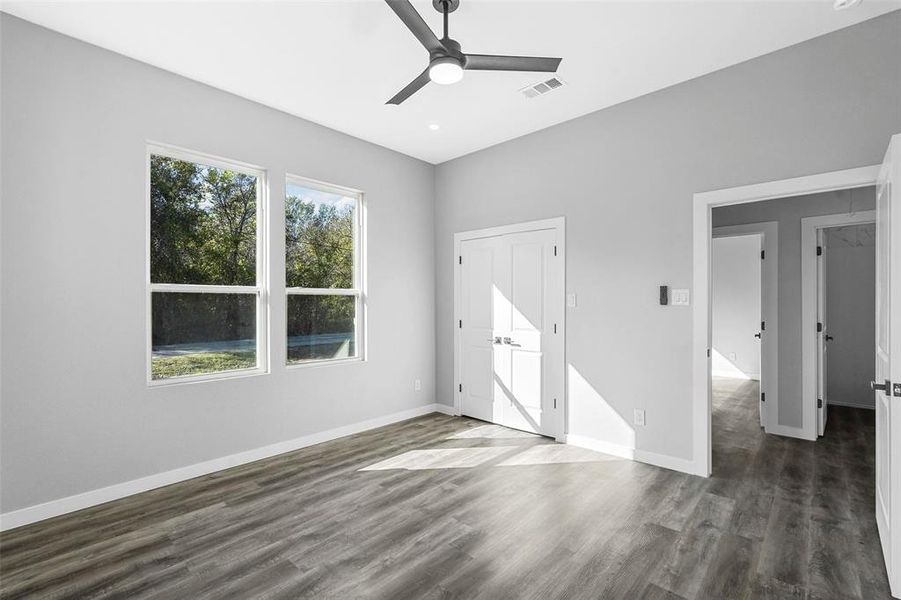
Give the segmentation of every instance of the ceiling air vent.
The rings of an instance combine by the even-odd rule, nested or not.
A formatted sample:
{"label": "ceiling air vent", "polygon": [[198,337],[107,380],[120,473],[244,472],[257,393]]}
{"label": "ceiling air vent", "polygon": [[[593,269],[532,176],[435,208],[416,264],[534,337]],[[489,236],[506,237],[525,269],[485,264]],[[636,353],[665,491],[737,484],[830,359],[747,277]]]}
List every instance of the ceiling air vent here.
{"label": "ceiling air vent", "polygon": [[534,98],[542,95],[564,86],[564,82],[558,78],[555,77],[526,87],[519,90],[521,94],[527,98]]}

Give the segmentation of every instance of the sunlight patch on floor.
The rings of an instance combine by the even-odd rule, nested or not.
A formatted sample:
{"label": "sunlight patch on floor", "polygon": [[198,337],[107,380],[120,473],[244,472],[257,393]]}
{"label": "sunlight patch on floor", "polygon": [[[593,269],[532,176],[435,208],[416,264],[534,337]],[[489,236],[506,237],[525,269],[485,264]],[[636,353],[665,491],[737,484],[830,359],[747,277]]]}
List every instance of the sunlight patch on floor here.
{"label": "sunlight patch on floor", "polygon": [[513,466],[572,463],[605,462],[623,459],[602,454],[586,449],[564,444],[547,444],[528,447],[521,452],[501,462],[498,466]]}
{"label": "sunlight patch on floor", "polygon": [[520,431],[497,425],[491,424],[487,424],[453,434],[448,439],[472,439],[476,438],[491,439],[509,439],[538,438],[538,435],[526,432]]}
{"label": "sunlight patch on floor", "polygon": [[475,467],[509,452],[512,447],[504,446],[496,446],[494,447],[464,448],[430,449],[412,450],[361,469],[361,471],[376,471],[396,469],[416,470],[437,469],[468,468]]}

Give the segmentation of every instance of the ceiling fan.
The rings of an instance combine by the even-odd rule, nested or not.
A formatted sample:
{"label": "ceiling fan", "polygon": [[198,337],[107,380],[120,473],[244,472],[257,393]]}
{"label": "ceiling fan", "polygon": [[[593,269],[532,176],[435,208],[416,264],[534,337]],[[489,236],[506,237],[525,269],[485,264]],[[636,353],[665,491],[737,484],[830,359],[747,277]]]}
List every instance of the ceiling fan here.
{"label": "ceiling fan", "polygon": [[417,77],[387,102],[398,106],[430,81],[441,84],[451,84],[463,79],[463,70],[545,72],[555,72],[563,58],[557,58],[464,54],[459,43],[448,36],[448,15],[458,8],[460,0],[433,0],[433,7],[443,14],[444,33],[440,41],[408,0],[385,0],[390,7],[410,30],[429,53],[429,66]]}

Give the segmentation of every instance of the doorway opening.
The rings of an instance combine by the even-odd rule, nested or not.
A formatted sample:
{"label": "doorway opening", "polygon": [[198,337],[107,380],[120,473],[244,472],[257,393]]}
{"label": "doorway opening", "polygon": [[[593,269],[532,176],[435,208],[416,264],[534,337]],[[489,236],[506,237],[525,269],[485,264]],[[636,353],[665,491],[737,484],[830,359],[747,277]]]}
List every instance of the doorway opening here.
{"label": "doorway opening", "polygon": [[816,436],[825,435],[830,404],[868,408],[874,408],[874,399],[868,384],[874,379],[874,362],[871,354],[875,344],[875,210],[805,218],[801,225],[802,250],[803,356],[803,400],[816,408]]}
{"label": "doorway opening", "polygon": [[778,345],[779,333],[778,290],[779,280],[778,273],[779,255],[778,222],[769,221],[717,227],[713,229],[711,248],[711,313],[712,333],[711,356],[711,384],[715,397],[723,386],[730,387],[726,380],[751,382],[740,387],[756,398],[754,410],[758,426],[768,431],[779,425],[775,414],[771,415],[771,407],[778,407]]}

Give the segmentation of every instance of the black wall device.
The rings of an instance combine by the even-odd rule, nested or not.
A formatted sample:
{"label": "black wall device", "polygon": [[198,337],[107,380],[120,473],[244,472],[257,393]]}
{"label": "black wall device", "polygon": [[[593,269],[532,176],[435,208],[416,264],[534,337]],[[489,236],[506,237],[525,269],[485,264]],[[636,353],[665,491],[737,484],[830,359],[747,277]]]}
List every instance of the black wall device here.
{"label": "black wall device", "polygon": [[664,286],[659,286],[659,301],[660,305],[668,305],[668,286],[662,285]]}

